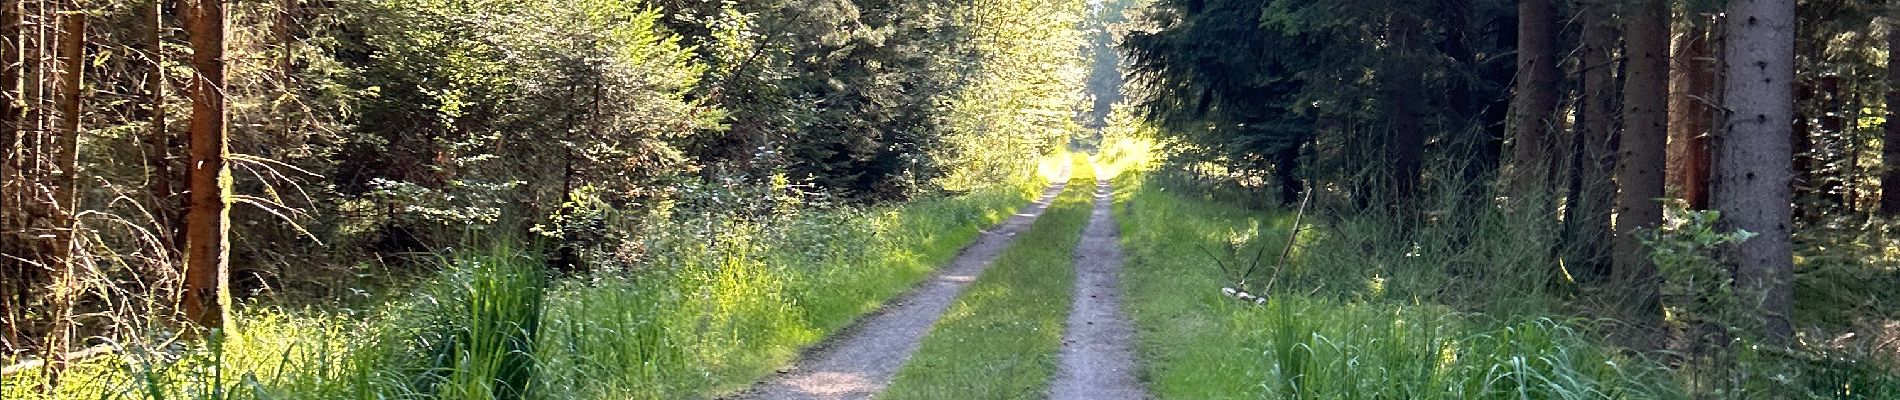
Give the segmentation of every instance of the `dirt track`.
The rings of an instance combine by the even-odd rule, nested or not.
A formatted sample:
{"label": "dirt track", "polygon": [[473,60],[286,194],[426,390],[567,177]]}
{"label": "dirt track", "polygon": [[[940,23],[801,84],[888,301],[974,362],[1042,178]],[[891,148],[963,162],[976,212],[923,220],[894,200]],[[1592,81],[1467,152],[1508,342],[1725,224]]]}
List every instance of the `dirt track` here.
{"label": "dirt track", "polygon": [[1042,198],[984,234],[930,279],[888,303],[879,311],[862,318],[829,341],[807,350],[795,367],[731,398],[735,399],[796,400],[868,399],[883,391],[939,318],[963,291],[972,282],[1012,243],[1015,235],[1029,228],[1063,189],[1064,184],[1054,184],[1044,193]]}
{"label": "dirt track", "polygon": [[1103,400],[1142,399],[1148,397],[1136,376],[1136,365],[1132,344],[1134,332],[1121,310],[1120,293],[1120,277],[1124,256],[1119,245],[1119,228],[1113,216],[1113,191],[1106,180],[1097,183],[1096,199],[1090,221],[1077,246],[1074,261],[1076,276],[1072,307],[1065,332],[1058,373],[1050,388],[1049,398],[1055,400]]}

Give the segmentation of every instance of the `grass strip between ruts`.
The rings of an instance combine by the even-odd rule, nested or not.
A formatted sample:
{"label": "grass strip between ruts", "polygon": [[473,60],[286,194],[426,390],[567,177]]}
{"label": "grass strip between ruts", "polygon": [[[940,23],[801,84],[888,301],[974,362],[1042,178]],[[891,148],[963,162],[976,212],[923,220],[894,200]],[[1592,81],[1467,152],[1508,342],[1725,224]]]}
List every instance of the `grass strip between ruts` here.
{"label": "grass strip between ruts", "polygon": [[1071,302],[1074,249],[1090,216],[1095,182],[1091,166],[1083,156],[1077,154],[1067,188],[1029,230],[1022,234],[960,297],[942,317],[881,398],[890,399],[1012,399],[1040,397],[1054,373],[1066,318]]}

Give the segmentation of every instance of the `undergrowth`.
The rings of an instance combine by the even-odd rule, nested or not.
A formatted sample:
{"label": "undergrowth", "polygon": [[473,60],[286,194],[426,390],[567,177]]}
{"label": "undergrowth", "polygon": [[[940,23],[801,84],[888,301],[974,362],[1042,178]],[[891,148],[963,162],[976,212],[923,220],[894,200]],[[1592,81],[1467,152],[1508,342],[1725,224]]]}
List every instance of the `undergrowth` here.
{"label": "undergrowth", "polygon": [[5,399],[84,398],[179,399],[650,399],[708,398],[743,387],[789,361],[797,351],[836,331],[919,281],[977,237],[978,230],[1000,222],[1039,193],[1065,156],[1044,162],[1039,175],[958,196],[922,200],[890,208],[817,210],[769,220],[681,220],[652,232],[717,232],[711,235],[687,233],[640,238],[647,252],[636,269],[612,269],[551,281],[547,262],[517,241],[494,238],[440,255],[440,273],[414,291],[366,313],[260,306],[241,308],[231,331],[211,333],[205,340],[158,343],[158,339],[115,344],[121,351],[70,365],[48,386],[43,374],[30,372],[6,376],[0,394]]}
{"label": "undergrowth", "polygon": [[[1532,398],[1567,399],[1674,398],[1683,396],[1660,365],[1620,356],[1616,350],[1597,344],[1572,321],[1543,311],[1539,290],[1512,286],[1519,278],[1499,277],[1514,265],[1482,265],[1512,258],[1510,242],[1465,248],[1424,240],[1370,243],[1371,238],[1392,238],[1398,228],[1371,226],[1379,215],[1308,217],[1308,224],[1331,224],[1335,227],[1306,229],[1270,294],[1261,283],[1272,280],[1277,257],[1292,232],[1294,210],[1257,211],[1215,200],[1208,193],[1160,186],[1139,170],[1117,177],[1117,208],[1130,258],[1125,274],[1128,308],[1138,330],[1138,348],[1150,390],[1159,398],[1198,399],[1278,398],[1347,399],[1435,399]],[[1248,264],[1262,246],[1269,249],[1256,276],[1242,278],[1216,264]],[[1462,312],[1448,304],[1474,299],[1473,291],[1502,304],[1485,313]],[[1270,299],[1262,305],[1237,301],[1220,290],[1238,285]],[[1502,216],[1489,229],[1509,228]],[[1218,254],[1212,248],[1235,249]]]}
{"label": "undergrowth", "polygon": [[[1541,217],[1494,207],[1461,207],[1456,190],[1425,200],[1424,211],[1404,215],[1379,208],[1349,212],[1315,206],[1283,271],[1278,269],[1277,254],[1290,239],[1294,209],[1236,206],[1237,193],[1209,187],[1184,187],[1151,161],[1117,179],[1117,217],[1121,219],[1130,259],[1126,274],[1128,307],[1137,327],[1145,378],[1159,398],[1204,399],[1243,398],[1571,399],[1732,398],[1875,399],[1900,396],[1891,361],[1869,356],[1866,348],[1805,341],[1794,349],[1773,349],[1736,337],[1717,355],[1659,353],[1636,356],[1603,340],[1607,320],[1582,319],[1565,270],[1553,264],[1549,246],[1561,232]],[[1879,289],[1832,293],[1819,289],[1823,277],[1869,276],[1869,270],[1824,265],[1812,255],[1802,265],[1803,299],[1830,296],[1859,299],[1843,303],[1817,302],[1803,306],[1808,318],[1823,319],[1844,313],[1828,307],[1881,307],[1867,295]],[[1261,306],[1222,296],[1221,287],[1238,287],[1270,298]],[[1244,277],[1219,265],[1247,264],[1264,247],[1262,273]],[[1700,247],[1668,247],[1679,258]],[[1278,281],[1268,294],[1262,281]]]}

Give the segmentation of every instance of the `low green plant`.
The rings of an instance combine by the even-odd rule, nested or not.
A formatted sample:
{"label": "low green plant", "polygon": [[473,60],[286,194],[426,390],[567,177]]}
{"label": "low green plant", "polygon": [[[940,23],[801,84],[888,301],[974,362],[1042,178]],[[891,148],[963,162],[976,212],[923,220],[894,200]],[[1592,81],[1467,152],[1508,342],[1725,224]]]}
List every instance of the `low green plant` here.
{"label": "low green plant", "polygon": [[72,364],[47,391],[36,373],[8,375],[0,392],[7,399],[129,398],[138,399],[664,399],[713,397],[740,389],[790,361],[797,351],[842,328],[917,283],[978,236],[979,230],[1004,220],[1041,191],[1048,183],[1024,171],[1018,179],[953,197],[938,197],[878,208],[808,207],[743,217],[687,214],[653,223],[648,235],[618,246],[641,249],[640,256],[613,267],[552,279],[540,249],[498,238],[440,252],[437,276],[369,311],[292,309],[252,304],[237,308],[234,330],[166,345],[164,332],[154,331],[153,339],[119,344],[120,353]]}
{"label": "low green plant", "polygon": [[[1667,202],[1665,224],[1643,240],[1663,279],[1662,292],[1672,326],[1687,337],[1694,346],[1683,357],[1682,366],[1676,373],[1693,394],[1718,398],[1879,399],[1900,397],[1900,377],[1891,358],[1863,348],[1848,348],[1802,340],[1791,346],[1769,346],[1746,334],[1761,326],[1760,317],[1750,312],[1747,301],[1758,296],[1735,292],[1733,271],[1720,261],[1720,252],[1728,246],[1741,245],[1755,235],[1747,231],[1721,231],[1716,226],[1722,215],[1716,210],[1689,210],[1682,202]],[[1816,279],[1810,269],[1804,279],[1811,282]],[[1854,288],[1851,283],[1836,288]]]}
{"label": "low green plant", "polygon": [[[1641,359],[1625,357],[1577,329],[1588,324],[1549,314],[1540,297],[1545,270],[1511,262],[1541,260],[1550,253],[1515,254],[1537,237],[1516,237],[1458,248],[1448,229],[1474,229],[1487,234],[1522,234],[1519,217],[1503,214],[1465,221],[1421,221],[1409,227],[1392,226],[1411,219],[1377,212],[1351,216],[1321,216],[1297,237],[1298,246],[1279,283],[1263,305],[1237,301],[1219,291],[1231,282],[1200,248],[1233,243],[1278,249],[1292,239],[1291,210],[1258,211],[1155,183],[1153,176],[1137,170],[1117,178],[1116,210],[1130,259],[1124,276],[1129,313],[1135,324],[1144,377],[1155,397],[1166,399],[1510,399],[1533,398],[1564,399],[1676,398],[1684,396],[1665,368]],[[1513,303],[1488,306],[1472,303],[1481,294],[1490,302]],[[1456,310],[1481,309],[1483,314]],[[1511,287],[1525,281],[1531,287]]]}
{"label": "low green plant", "polygon": [[1700,327],[1715,327],[1719,332],[1700,332],[1697,342],[1713,341],[1726,347],[1726,339],[1751,324],[1739,308],[1742,300],[1733,290],[1733,273],[1717,258],[1724,247],[1741,243],[1754,236],[1752,232],[1742,231],[1724,232],[1715,227],[1721,216],[1718,210],[1690,210],[1682,202],[1670,202],[1666,210],[1665,225],[1647,234],[1643,241],[1664,283],[1660,288],[1671,320],[1681,329],[1701,331]]}

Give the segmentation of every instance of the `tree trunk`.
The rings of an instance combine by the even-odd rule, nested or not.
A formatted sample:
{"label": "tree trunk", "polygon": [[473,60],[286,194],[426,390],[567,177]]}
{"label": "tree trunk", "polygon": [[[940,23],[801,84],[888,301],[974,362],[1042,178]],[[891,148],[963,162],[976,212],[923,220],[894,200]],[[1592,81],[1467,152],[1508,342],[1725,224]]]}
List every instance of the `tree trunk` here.
{"label": "tree trunk", "polygon": [[78,210],[78,146],[80,126],[84,63],[83,57],[86,21],[83,13],[65,13],[60,16],[62,31],[57,52],[59,68],[53,99],[60,116],[52,132],[58,136],[57,174],[54,178],[55,191],[53,259],[70,271],[71,253],[73,249],[74,217]]}
{"label": "tree trunk", "polygon": [[20,341],[19,320],[23,317],[27,299],[27,266],[13,257],[19,255],[22,240],[18,233],[21,229],[24,184],[20,162],[24,157],[24,134],[23,125],[25,42],[21,27],[25,10],[23,1],[6,1],[0,8],[0,52],[0,91],[4,95],[0,102],[0,146],[4,146],[4,153],[0,153],[0,276],[0,287],[10,292],[0,298],[0,329],[1,351],[11,352]]}
{"label": "tree trunk", "polygon": [[48,230],[52,238],[47,249],[49,268],[58,273],[58,282],[53,285],[53,298],[50,303],[52,327],[44,344],[43,357],[50,361],[43,372],[48,390],[59,382],[58,377],[68,364],[65,355],[78,338],[74,316],[78,292],[77,260],[74,253],[78,206],[78,148],[84,68],[85,14],[67,11],[78,10],[75,4],[62,3],[56,18],[61,30],[57,38],[52,86],[54,103],[58,116],[50,133],[57,137],[56,165],[51,184],[53,196]]}
{"label": "tree trunk", "polygon": [[1617,189],[1609,180],[1611,153],[1611,139],[1615,134],[1615,111],[1611,106],[1615,101],[1615,46],[1617,42],[1617,29],[1609,12],[1609,4],[1603,0],[1596,2],[1581,2],[1577,11],[1583,32],[1583,44],[1577,56],[1577,73],[1584,90],[1577,102],[1577,123],[1569,145],[1569,202],[1564,209],[1564,264],[1579,283],[1598,281],[1609,274],[1609,210]]}
{"label": "tree trunk", "polygon": [[1727,260],[1736,271],[1735,292],[1760,320],[1760,325],[1748,328],[1772,344],[1789,344],[1792,337],[1792,247],[1791,243],[1793,158],[1790,125],[1793,115],[1793,106],[1795,0],[1736,0],[1729,3],[1726,22],[1723,69],[1725,75],[1722,105],[1728,110],[1723,135],[1717,138],[1716,189],[1713,207],[1723,213],[1722,229],[1745,230],[1758,235],[1731,248]]}
{"label": "tree trunk", "polygon": [[1705,17],[1694,17],[1679,36],[1671,63],[1669,117],[1669,185],[1677,189],[1690,209],[1703,210],[1709,208],[1709,174],[1710,162],[1709,135],[1714,116],[1713,109],[1707,103],[1713,101],[1714,61],[1710,47],[1709,28]]}
{"label": "tree trunk", "polygon": [[[1793,201],[1805,203],[1813,197],[1813,143],[1811,139],[1812,122],[1807,109],[1815,97],[1815,91],[1812,84],[1807,78],[1797,76],[1793,84],[1793,103],[1791,109],[1792,122],[1789,134],[1791,143],[1793,178],[1792,185]],[[1796,221],[1806,221],[1809,210],[1802,207],[1795,207],[1792,212]]]}
{"label": "tree trunk", "polygon": [[[142,138],[146,149],[147,183],[157,235],[164,244],[175,244],[177,236],[178,208],[174,186],[178,179],[171,167],[174,139],[167,127],[165,73],[163,66],[164,0],[152,0],[150,5],[143,10],[146,36],[142,45],[150,65],[143,82],[147,105],[145,118],[150,124],[150,132]],[[163,253],[159,262],[169,265],[174,259],[167,248],[161,246],[159,251]]]}
{"label": "tree trunk", "polygon": [[193,51],[192,63],[197,75],[190,86],[192,109],[189,130],[189,207],[186,219],[186,254],[185,285],[181,305],[187,318],[203,327],[217,328],[222,326],[230,299],[228,255],[229,206],[230,172],[227,161],[229,151],[223,91],[225,70],[224,60],[225,8],[221,0],[194,0],[187,7],[186,28]]}
{"label": "tree trunk", "polygon": [[1660,199],[1664,196],[1664,178],[1667,117],[1669,57],[1669,7],[1663,0],[1644,0],[1631,4],[1625,23],[1627,57],[1624,104],[1624,130],[1621,135],[1616,173],[1617,184],[1614,262],[1613,270],[1625,291],[1621,305],[1627,319],[1646,328],[1660,328],[1661,316],[1658,274],[1641,240],[1641,236],[1657,228],[1662,218]]}
{"label": "tree trunk", "polygon": [[1854,166],[1845,158],[1849,158],[1847,141],[1855,140],[1846,134],[1846,111],[1844,106],[1853,100],[1842,94],[1842,77],[1838,75],[1828,75],[1818,78],[1820,102],[1815,102],[1820,143],[1810,154],[1810,170],[1814,180],[1810,182],[1816,194],[1816,209],[1824,213],[1839,212],[1851,206],[1847,183],[1853,171],[1849,168],[1828,168],[1829,165]]}
{"label": "tree trunk", "polygon": [[[1887,114],[1883,137],[1880,209],[1882,214],[1891,217],[1900,215],[1900,121],[1900,101],[1900,25],[1890,24],[1887,34],[1888,42],[1888,52],[1887,89],[1886,94]],[[1889,0],[1890,7],[1894,8],[1890,15],[1900,16],[1900,1]]]}
{"label": "tree trunk", "polygon": [[1420,23],[1408,16],[1392,15],[1388,28],[1393,51],[1387,55],[1383,73],[1384,80],[1381,84],[1383,97],[1382,102],[1387,108],[1386,120],[1390,138],[1387,144],[1389,153],[1394,160],[1392,200],[1403,207],[1410,207],[1420,178],[1425,140],[1425,133],[1421,123],[1421,114],[1419,96],[1422,96],[1421,77],[1416,68],[1417,63],[1412,55],[1414,43],[1419,33]]}
{"label": "tree trunk", "polygon": [[1518,74],[1513,109],[1512,127],[1514,134],[1512,173],[1509,185],[1511,196],[1520,199],[1548,189],[1554,163],[1552,134],[1558,121],[1556,117],[1559,95],[1560,70],[1558,65],[1556,38],[1556,6],[1552,0],[1519,0]]}
{"label": "tree trunk", "polygon": [[1273,174],[1277,181],[1280,191],[1279,201],[1282,206],[1292,206],[1300,202],[1300,196],[1306,189],[1298,174],[1300,167],[1300,157],[1305,141],[1300,140],[1275,151],[1272,163]]}
{"label": "tree trunk", "polygon": [[1582,38],[1583,44],[1578,61],[1582,90],[1571,150],[1570,201],[1565,209],[1568,247],[1566,264],[1577,279],[1586,282],[1595,281],[1609,274],[1610,212],[1616,189],[1610,178],[1614,132],[1616,84],[1613,80],[1615,68],[1614,60],[1617,32],[1610,13],[1608,0],[1600,0],[1581,4]]}
{"label": "tree trunk", "polygon": [[1462,124],[1451,126],[1456,134],[1453,143],[1463,157],[1467,157],[1459,172],[1465,186],[1465,206],[1474,207],[1486,205],[1489,201],[1478,201],[1490,196],[1483,191],[1489,187],[1482,181],[1496,171],[1497,159],[1497,143],[1502,137],[1494,133],[1486,102],[1496,99],[1478,89],[1488,67],[1482,64],[1473,43],[1475,30],[1471,21],[1472,5],[1471,0],[1439,0],[1439,16],[1443,25],[1442,50],[1453,64],[1451,76],[1447,83],[1446,98],[1453,114]]}

